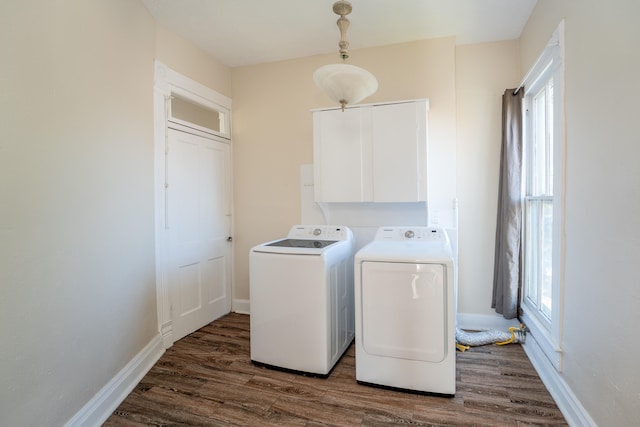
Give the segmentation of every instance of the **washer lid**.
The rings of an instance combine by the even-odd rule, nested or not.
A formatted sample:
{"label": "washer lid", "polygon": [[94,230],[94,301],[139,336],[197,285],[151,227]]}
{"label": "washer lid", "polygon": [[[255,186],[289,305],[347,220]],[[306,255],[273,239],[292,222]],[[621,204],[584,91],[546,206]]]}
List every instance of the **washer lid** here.
{"label": "washer lid", "polygon": [[344,248],[340,250],[347,250],[346,245],[349,251],[353,251],[353,232],[347,227],[343,226],[321,225],[296,225],[291,228],[287,238],[275,240],[261,244],[252,248],[252,252],[304,255],[320,255],[329,250],[339,247]]}
{"label": "washer lid", "polygon": [[266,244],[266,246],[282,247],[289,248],[312,248],[321,249],[331,245],[338,242],[337,241],[325,240],[316,240],[294,239],[283,239],[270,243]]}
{"label": "washer lid", "polygon": [[314,239],[293,239],[285,238],[256,246],[251,250],[254,252],[280,254],[303,255],[321,255],[327,251],[339,246],[350,245],[351,241],[312,240]]}

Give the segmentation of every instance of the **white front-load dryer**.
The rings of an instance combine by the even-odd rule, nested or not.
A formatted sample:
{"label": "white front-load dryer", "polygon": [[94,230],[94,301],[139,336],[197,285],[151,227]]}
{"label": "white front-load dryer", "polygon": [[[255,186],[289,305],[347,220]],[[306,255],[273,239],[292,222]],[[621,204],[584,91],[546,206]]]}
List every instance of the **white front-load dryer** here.
{"label": "white front-load dryer", "polygon": [[444,229],[431,227],[382,227],[377,231],[375,239],[356,253],[355,258],[356,379],[360,383],[428,393],[455,395],[456,374],[455,369],[455,287],[453,257],[448,237]]}

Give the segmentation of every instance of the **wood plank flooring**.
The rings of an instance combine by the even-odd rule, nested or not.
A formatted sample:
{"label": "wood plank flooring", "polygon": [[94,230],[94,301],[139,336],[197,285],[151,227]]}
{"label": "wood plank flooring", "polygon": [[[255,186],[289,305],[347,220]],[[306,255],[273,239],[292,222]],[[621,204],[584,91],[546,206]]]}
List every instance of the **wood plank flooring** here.
{"label": "wood plank flooring", "polygon": [[310,377],[254,366],[250,361],[249,330],[249,316],[232,313],[210,324],[177,342],[170,348],[108,419],[104,426],[384,426],[399,425],[422,426],[567,426],[564,418],[519,345],[475,347],[465,353],[457,353],[457,394],[452,398],[420,395],[361,385],[355,381],[355,353],[353,344],[326,379]]}

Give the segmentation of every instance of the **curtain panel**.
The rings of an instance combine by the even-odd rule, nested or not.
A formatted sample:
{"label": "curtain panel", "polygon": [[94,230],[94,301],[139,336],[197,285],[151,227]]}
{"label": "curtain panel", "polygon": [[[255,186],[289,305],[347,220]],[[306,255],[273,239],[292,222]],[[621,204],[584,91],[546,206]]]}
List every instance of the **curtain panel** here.
{"label": "curtain panel", "polygon": [[522,193],[523,127],[522,107],[524,88],[520,89],[514,96],[515,89],[507,89],[502,97],[502,138],[497,215],[494,268],[492,307],[507,319],[517,318],[519,310],[520,293],[522,285],[521,268]]}

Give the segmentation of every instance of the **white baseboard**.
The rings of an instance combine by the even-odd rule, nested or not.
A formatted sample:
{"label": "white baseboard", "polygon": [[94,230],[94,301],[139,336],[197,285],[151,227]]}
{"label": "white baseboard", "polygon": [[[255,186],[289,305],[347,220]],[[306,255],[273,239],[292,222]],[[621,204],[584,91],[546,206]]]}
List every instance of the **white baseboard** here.
{"label": "white baseboard", "polygon": [[571,389],[561,376],[547,357],[535,339],[531,334],[527,334],[526,343],[522,346],[532,364],[570,426],[589,427],[597,427],[597,425],[579,401]]}
{"label": "white baseboard", "polygon": [[71,427],[98,426],[103,424],[106,420],[127,396],[157,361],[165,351],[162,336],[158,334],[115,376],[77,413],[65,424],[65,427]]}
{"label": "white baseboard", "polygon": [[233,302],[233,311],[237,313],[244,314],[250,314],[250,301],[246,299],[234,299]]}
{"label": "white baseboard", "polygon": [[457,313],[457,327],[461,329],[478,331],[494,329],[508,331],[509,327],[518,327],[520,324],[517,319],[506,319],[502,316],[498,314],[492,315],[469,313]]}

